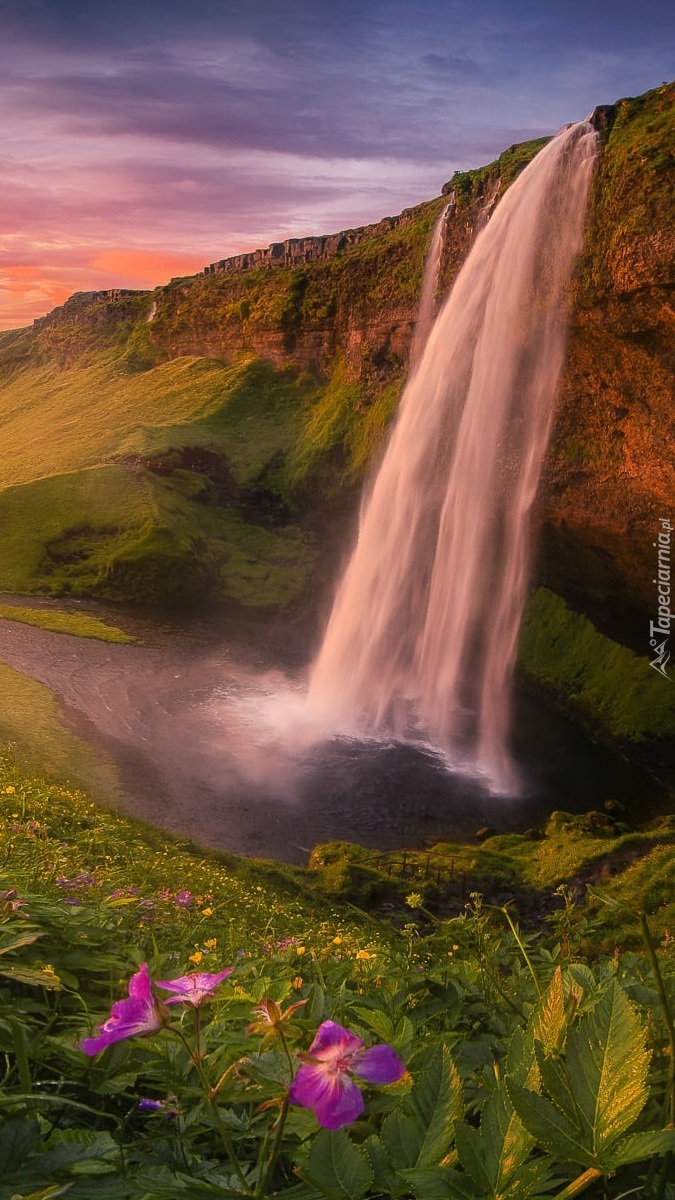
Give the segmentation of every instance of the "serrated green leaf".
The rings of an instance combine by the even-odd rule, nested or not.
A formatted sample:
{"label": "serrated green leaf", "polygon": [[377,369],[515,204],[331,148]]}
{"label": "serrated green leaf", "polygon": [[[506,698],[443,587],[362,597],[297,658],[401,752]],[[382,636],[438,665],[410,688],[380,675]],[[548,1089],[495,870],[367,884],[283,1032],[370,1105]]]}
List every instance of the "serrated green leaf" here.
{"label": "serrated green leaf", "polygon": [[481,1137],[479,1131],[464,1123],[458,1122],[456,1128],[456,1140],[460,1163],[465,1172],[471,1177],[480,1195],[488,1195],[493,1193],[492,1181],[486,1169],[482,1152]]}
{"label": "serrated green leaf", "polygon": [[419,1168],[438,1165],[453,1147],[455,1123],[461,1116],[463,1109],[461,1082],[448,1048],[441,1045],[424,1075],[418,1080],[404,1102],[404,1111],[416,1124],[420,1135],[417,1155],[413,1165]]}
{"label": "serrated green leaf", "polygon": [[516,1112],[526,1129],[532,1136],[537,1144],[566,1163],[569,1162],[586,1167],[595,1165],[592,1154],[584,1143],[579,1131],[550,1101],[511,1080],[507,1082],[509,1096]]}
{"label": "serrated green leaf", "polygon": [[547,1053],[562,1049],[567,1022],[567,1018],[562,970],[558,966],[547,991],[532,1013],[527,1026],[534,1039],[542,1043]]}
{"label": "serrated green leaf", "polygon": [[350,1009],[359,1022],[366,1025],[374,1031],[383,1042],[391,1044],[394,1036],[394,1026],[390,1017],[385,1013],[377,1009],[371,1009],[360,1006]]}
{"label": "serrated green leaf", "polygon": [[[480,1146],[485,1172],[495,1195],[501,1195],[512,1185],[515,1176],[520,1172],[534,1145],[534,1138],[525,1128],[515,1111],[509,1097],[505,1082],[501,1082],[498,1090],[488,1097],[481,1116]],[[534,1063],[528,1072],[527,1081],[537,1073]]]}
{"label": "serrated green leaf", "polygon": [[430,1168],[407,1170],[403,1173],[417,1200],[476,1200],[476,1192],[469,1179],[450,1167],[436,1167]]}
{"label": "serrated green leaf", "polygon": [[397,1177],[385,1145],[381,1138],[371,1134],[363,1144],[363,1148],[368,1156],[373,1173],[373,1186],[381,1191],[396,1194],[397,1186]]}
{"label": "serrated green leaf", "polygon": [[635,1010],[618,984],[614,980],[602,1000],[570,1033],[567,1044],[566,1067],[576,1106],[584,1124],[584,1140],[594,1154],[594,1165],[600,1166],[605,1152],[617,1138],[631,1126],[646,1103],[648,1092],[646,1082],[649,1058],[646,1046],[646,1033]]}
{"label": "serrated green leaf", "polygon": [[675,1130],[670,1129],[658,1131],[637,1133],[623,1138],[612,1147],[611,1154],[611,1161],[612,1169],[649,1158],[675,1152]]}
{"label": "serrated green leaf", "polygon": [[397,1107],[385,1120],[382,1127],[382,1139],[393,1164],[398,1169],[415,1167],[425,1131],[420,1129],[418,1122]]}
{"label": "serrated green leaf", "polygon": [[320,1187],[330,1197],[337,1197],[341,1200],[361,1200],[373,1182],[373,1173],[368,1157],[361,1149],[356,1147],[344,1130],[334,1131],[322,1130],[312,1143],[309,1156],[306,1175],[309,1182]]}

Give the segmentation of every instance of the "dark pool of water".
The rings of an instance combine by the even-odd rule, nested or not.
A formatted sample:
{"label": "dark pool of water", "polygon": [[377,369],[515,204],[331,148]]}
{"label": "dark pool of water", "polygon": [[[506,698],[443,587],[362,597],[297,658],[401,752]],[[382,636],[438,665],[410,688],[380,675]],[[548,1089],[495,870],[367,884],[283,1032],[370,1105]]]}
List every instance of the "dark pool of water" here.
{"label": "dark pool of water", "polygon": [[[523,692],[516,696],[513,749],[524,782],[518,798],[492,797],[479,781],[448,770],[438,756],[419,746],[338,739],[301,750],[293,737],[293,714],[301,693],[301,678],[236,662],[228,644],[209,645],[194,639],[164,637],[155,647],[109,645],[0,621],[0,659],[49,687],[60,700],[64,722],[114,766],[117,782],[112,800],[118,807],[158,826],[218,849],[300,863],[315,844],[334,839],[355,841],[375,849],[419,847],[473,835],[483,826],[506,832],[540,825],[553,808],[575,811],[601,807],[605,800],[617,799],[644,817],[643,797],[649,792],[639,771],[605,747],[592,742],[566,718]],[[287,713],[287,733],[280,739],[269,724],[270,709]]]}

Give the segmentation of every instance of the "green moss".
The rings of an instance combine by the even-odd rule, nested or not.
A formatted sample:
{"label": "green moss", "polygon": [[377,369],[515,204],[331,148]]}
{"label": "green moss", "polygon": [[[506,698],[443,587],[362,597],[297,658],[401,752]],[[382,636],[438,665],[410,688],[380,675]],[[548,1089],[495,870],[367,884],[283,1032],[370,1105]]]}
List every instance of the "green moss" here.
{"label": "green moss", "polygon": [[0,746],[11,744],[17,763],[52,779],[64,780],[69,779],[77,786],[95,786],[102,798],[115,790],[116,782],[114,768],[105,755],[90,746],[64,727],[57,701],[47,688],[0,662]]}
{"label": "green moss", "polygon": [[135,642],[135,638],[119,629],[87,614],[49,609],[39,609],[16,605],[0,605],[0,618],[20,622],[49,630],[87,638],[92,638],[110,643],[127,644]]}
{"label": "green moss", "polygon": [[560,597],[545,589],[537,589],[530,598],[522,628],[519,649],[519,660],[532,679],[551,687],[575,709],[598,722],[613,736],[633,741],[672,736],[675,732],[675,693],[671,685],[650,668],[649,660],[638,656],[598,632],[587,618],[571,610]]}

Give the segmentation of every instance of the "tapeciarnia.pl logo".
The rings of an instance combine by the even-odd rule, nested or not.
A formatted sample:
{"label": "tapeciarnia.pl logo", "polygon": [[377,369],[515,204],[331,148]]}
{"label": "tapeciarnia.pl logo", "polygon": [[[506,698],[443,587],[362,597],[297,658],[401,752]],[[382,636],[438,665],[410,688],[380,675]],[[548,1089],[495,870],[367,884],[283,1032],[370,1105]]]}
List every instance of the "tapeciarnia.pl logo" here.
{"label": "tapeciarnia.pl logo", "polygon": [[650,621],[650,645],[654,655],[649,664],[665,678],[672,682],[672,677],[668,674],[667,667],[670,657],[668,646],[670,634],[670,623],[675,617],[670,608],[671,596],[671,545],[672,525],[667,517],[659,519],[660,528],[654,547],[657,551],[657,576],[652,582],[657,585],[658,607],[658,616],[656,621]]}

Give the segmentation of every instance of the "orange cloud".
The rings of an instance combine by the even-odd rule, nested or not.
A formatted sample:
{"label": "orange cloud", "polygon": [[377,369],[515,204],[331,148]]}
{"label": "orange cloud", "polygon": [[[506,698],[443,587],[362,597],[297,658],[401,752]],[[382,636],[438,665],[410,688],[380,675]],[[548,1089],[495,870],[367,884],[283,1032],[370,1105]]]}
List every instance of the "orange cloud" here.
{"label": "orange cloud", "polygon": [[93,291],[116,287],[125,287],[142,290],[154,288],[175,276],[193,274],[204,266],[203,256],[124,248],[111,248],[92,254],[80,252],[78,264],[63,262],[48,253],[44,263],[5,263],[0,270],[0,329],[13,329],[30,324],[34,318],[61,304],[75,291]]}
{"label": "orange cloud", "polygon": [[129,249],[108,249],[89,260],[93,269],[109,274],[113,278],[124,278],[128,280],[136,280],[140,287],[150,288],[166,282],[173,276],[181,276],[195,273],[205,265],[203,257],[158,251]]}

